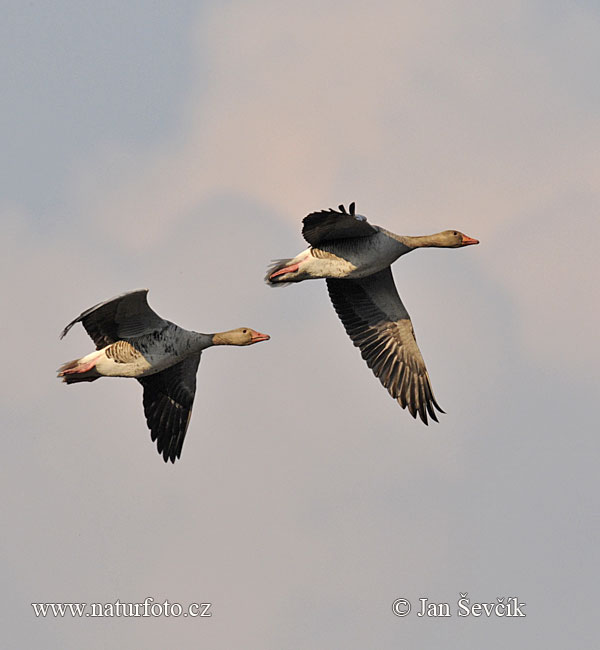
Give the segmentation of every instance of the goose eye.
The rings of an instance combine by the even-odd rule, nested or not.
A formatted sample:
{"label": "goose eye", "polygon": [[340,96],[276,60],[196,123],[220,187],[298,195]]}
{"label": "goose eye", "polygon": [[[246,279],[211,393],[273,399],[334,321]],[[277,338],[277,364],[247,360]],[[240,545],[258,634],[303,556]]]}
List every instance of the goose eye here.
{"label": "goose eye", "polygon": [[456,231],[454,231],[453,234],[454,236],[458,236],[458,232]]}
{"label": "goose eye", "polygon": [[247,329],[243,329],[243,333],[246,334],[247,333]]}

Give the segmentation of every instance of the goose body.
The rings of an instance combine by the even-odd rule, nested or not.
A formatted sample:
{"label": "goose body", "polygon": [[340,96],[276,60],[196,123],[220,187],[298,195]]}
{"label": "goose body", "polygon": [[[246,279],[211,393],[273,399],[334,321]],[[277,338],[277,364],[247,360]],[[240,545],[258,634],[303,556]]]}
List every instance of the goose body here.
{"label": "goose body", "polygon": [[355,346],[359,347],[362,357],[394,399],[414,417],[418,416],[428,425],[428,416],[437,421],[435,409],[443,413],[435,399],[423,358],[417,345],[410,317],[396,289],[390,267],[399,257],[417,248],[430,247],[458,248],[480,243],[458,231],[449,230],[432,235],[416,237],[397,235],[381,227],[370,224],[364,216],[356,214],[353,202],[347,212],[342,204],[337,211],[329,210],[309,214],[303,221],[303,235],[310,246],[294,258],[278,260],[269,268],[265,280],[272,285],[292,283],[310,279],[325,279],[333,306]]}
{"label": "goose body", "polygon": [[[360,238],[351,238],[332,241],[323,241],[318,245],[307,248],[291,260],[281,260],[287,262],[281,269],[277,263],[274,268],[275,273],[282,274],[283,270],[291,266],[299,265],[297,270],[292,276],[288,270],[287,277],[281,282],[297,282],[308,279],[338,278],[355,279],[366,277],[389,266],[400,256],[411,250],[401,242],[389,236],[386,230],[378,228],[372,236]],[[268,280],[272,282],[272,273]]]}
{"label": "goose body", "polygon": [[143,405],[152,440],[156,440],[158,451],[166,461],[179,458],[189,423],[196,389],[196,374],[203,349],[218,345],[231,345],[244,346],[268,340],[269,336],[248,328],[244,328],[211,334],[205,334],[186,330],[158,316],[147,304],[147,289],[126,293],[101,303],[85,311],[67,325],[61,334],[61,340],[76,323],[80,321],[96,345],[96,351],[61,366],[57,375],[68,384],[94,381],[101,377],[134,377],[143,385]]}

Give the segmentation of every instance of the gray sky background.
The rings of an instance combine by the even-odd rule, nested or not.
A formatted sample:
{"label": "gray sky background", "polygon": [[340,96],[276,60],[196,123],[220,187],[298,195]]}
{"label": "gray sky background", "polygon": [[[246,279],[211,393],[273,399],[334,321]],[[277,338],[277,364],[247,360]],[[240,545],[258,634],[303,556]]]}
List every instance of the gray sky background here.
{"label": "gray sky background", "polygon": [[[201,647],[217,649],[592,647],[597,636],[598,504],[597,370],[599,198],[600,10],[595,2],[239,2],[2,2],[0,116],[6,165],[1,175],[3,354],[2,428],[4,443],[0,475],[3,503],[1,628],[7,647],[58,649]],[[382,389],[344,333],[320,281],[271,291],[262,281],[267,262],[302,250],[301,219],[308,212],[352,201],[372,222],[402,234],[424,234],[455,227],[482,241],[478,248],[418,251],[395,264],[394,275],[413,322],[438,400],[448,414],[428,428],[410,418]],[[67,388],[54,378],[57,365],[94,349],[80,326],[59,343],[60,329],[85,308],[126,290],[148,286],[153,309],[184,327],[207,332],[247,325],[272,334],[270,343],[245,349],[208,350],[200,365],[196,403],[181,461],[165,467],[148,436],[137,382],[118,379]],[[140,602],[148,595],[157,601],[214,603],[211,619],[35,619],[30,602]],[[465,590],[475,603],[513,595],[526,603],[527,618],[457,618],[456,601]],[[451,602],[453,614],[449,619],[396,618],[390,604],[401,596]]]}

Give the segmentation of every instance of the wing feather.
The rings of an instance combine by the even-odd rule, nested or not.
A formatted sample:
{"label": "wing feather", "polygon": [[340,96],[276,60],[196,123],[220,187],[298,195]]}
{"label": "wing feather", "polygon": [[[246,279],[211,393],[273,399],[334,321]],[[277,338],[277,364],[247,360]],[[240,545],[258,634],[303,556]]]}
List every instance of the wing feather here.
{"label": "wing feather", "polygon": [[162,329],[166,326],[167,322],[155,313],[149,306],[147,302],[148,289],[143,289],[125,293],[106,301],[100,303],[83,312],[66,326],[60,336],[61,340],[77,322],[81,322],[85,329],[96,345],[96,349],[101,349],[119,340],[128,340]]}
{"label": "wing feather", "polygon": [[202,353],[197,353],[170,367],[158,373],[137,379],[143,385],[143,405],[148,427],[151,433],[151,439],[157,443],[157,449],[166,462],[170,460],[173,464],[180,457],[184,440],[190,421],[196,388],[196,374]]}
{"label": "wing feather", "polygon": [[309,214],[304,218],[302,234],[306,241],[312,246],[318,246],[326,242],[335,240],[367,237],[377,233],[378,229],[368,223],[364,216],[355,214],[355,204],[351,202],[348,213],[342,204],[337,211],[330,209]]}
{"label": "wing feather", "polygon": [[397,292],[390,267],[363,279],[327,279],[329,295],[336,311],[354,345],[359,347],[363,358],[393,398],[415,418],[419,416],[424,423],[428,425],[428,416],[437,421],[435,409],[443,413],[435,399],[425,364],[415,338],[410,318]]}

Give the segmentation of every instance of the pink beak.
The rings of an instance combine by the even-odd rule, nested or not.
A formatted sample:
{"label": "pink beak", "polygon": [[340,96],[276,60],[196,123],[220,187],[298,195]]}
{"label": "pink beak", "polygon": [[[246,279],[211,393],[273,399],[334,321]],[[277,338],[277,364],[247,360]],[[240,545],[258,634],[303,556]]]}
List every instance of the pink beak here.
{"label": "pink beak", "polygon": [[470,245],[479,244],[479,240],[469,237],[463,234],[462,237],[462,244],[463,246]]}
{"label": "pink beak", "polygon": [[268,334],[264,334],[259,332],[253,331],[251,339],[252,343],[260,342],[262,341],[266,341],[270,339],[270,337]]}

